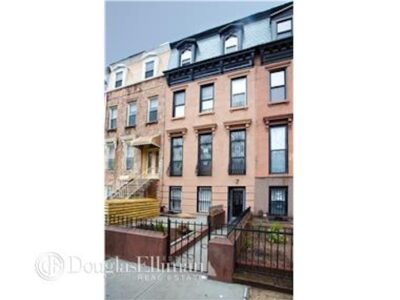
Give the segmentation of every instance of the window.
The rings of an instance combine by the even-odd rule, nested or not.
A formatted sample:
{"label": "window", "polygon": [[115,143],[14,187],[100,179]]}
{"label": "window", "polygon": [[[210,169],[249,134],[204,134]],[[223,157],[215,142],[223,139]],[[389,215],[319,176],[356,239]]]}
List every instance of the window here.
{"label": "window", "polygon": [[288,200],[287,202],[288,188],[286,187],[270,187],[269,200],[269,215],[278,217],[287,216],[288,208]]}
{"label": "window", "polygon": [[205,133],[203,134],[199,134],[198,137],[199,148],[198,151],[198,167],[197,174],[200,176],[211,176],[212,174],[212,133]]}
{"label": "window", "polygon": [[131,170],[133,169],[134,157],[134,146],[127,144],[126,149],[126,170]]}
{"label": "window", "polygon": [[123,73],[125,72],[121,71],[119,71],[115,73],[115,88],[117,88],[121,86],[122,86],[123,82]]}
{"label": "window", "polygon": [[192,51],[189,49],[187,49],[181,52],[180,61],[180,65],[183,66],[190,64],[192,61]]}
{"label": "window", "polygon": [[198,187],[197,196],[197,212],[206,213],[210,212],[209,211],[209,207],[211,206],[212,198],[212,191],[211,187]]}
{"label": "window", "polygon": [[107,199],[111,196],[113,191],[112,190],[112,185],[105,185],[105,199]]}
{"label": "window", "polygon": [[231,80],[231,107],[241,107],[246,105],[246,77],[242,77],[244,78],[239,78]]}
{"label": "window", "polygon": [[279,36],[281,34],[287,33],[292,31],[292,19],[288,19],[286,20],[285,20],[277,22],[277,35]]}
{"label": "window", "polygon": [[148,123],[152,123],[157,122],[158,101],[157,97],[153,97],[149,99],[148,117]]}
{"label": "window", "polygon": [[270,72],[270,100],[271,102],[275,102],[282,101],[286,99],[286,70],[280,70],[278,71]]}
{"label": "window", "polygon": [[127,126],[135,126],[136,124],[136,115],[137,109],[136,102],[132,102],[128,104],[128,110],[127,115],[128,113],[127,120]]}
{"label": "window", "polygon": [[183,162],[183,138],[181,137],[174,137],[172,138],[171,139],[171,159],[170,172],[170,176],[182,176]]}
{"label": "window", "polygon": [[224,50],[225,54],[227,54],[238,50],[238,38],[235,36],[231,36],[226,39],[225,38]]}
{"label": "window", "polygon": [[150,61],[149,61],[145,63],[145,78],[150,78],[154,76],[154,64],[155,64],[154,60]]}
{"label": "window", "polygon": [[179,91],[174,93],[173,106],[173,117],[175,118],[182,117],[184,116],[185,102],[185,91]]}
{"label": "window", "polygon": [[270,147],[270,173],[287,173],[288,167],[287,160],[288,162],[287,139],[287,126],[285,125],[283,126],[274,126],[269,128],[270,137],[269,141]]}
{"label": "window", "polygon": [[109,108],[109,126],[108,126],[110,130],[113,130],[117,128],[117,106],[114,106]]}
{"label": "window", "polygon": [[107,157],[106,168],[108,170],[114,170],[115,156],[115,145],[112,141],[111,143],[107,143],[106,148],[106,159]]}
{"label": "window", "polygon": [[246,130],[235,130],[230,132],[230,151],[229,174],[231,175],[238,175],[247,173],[246,172]]}
{"label": "window", "polygon": [[169,210],[174,211],[181,211],[181,200],[182,188],[178,186],[170,186],[169,201]]}
{"label": "window", "polygon": [[211,84],[207,85],[201,86],[200,97],[200,112],[204,112],[213,111],[214,101],[214,84]]}

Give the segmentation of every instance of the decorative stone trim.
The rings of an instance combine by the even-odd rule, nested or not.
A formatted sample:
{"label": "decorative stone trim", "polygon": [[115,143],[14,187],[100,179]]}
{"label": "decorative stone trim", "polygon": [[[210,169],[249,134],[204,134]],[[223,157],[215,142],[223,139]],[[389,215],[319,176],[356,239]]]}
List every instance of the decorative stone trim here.
{"label": "decorative stone trim", "polygon": [[286,115],[281,115],[266,117],[263,118],[263,120],[267,128],[270,126],[275,125],[281,125],[286,124],[290,126],[291,126],[293,119],[293,114],[284,114]]}
{"label": "decorative stone trim", "polygon": [[228,121],[223,123],[225,128],[229,130],[233,128],[248,128],[251,124],[252,120],[250,119],[243,119],[245,120]]}
{"label": "decorative stone trim", "polygon": [[203,132],[212,131],[210,132],[214,133],[217,127],[217,124],[215,123],[211,123],[213,124],[209,124],[203,125],[193,126],[193,128],[196,134],[200,134],[198,133]]}
{"label": "decorative stone trim", "polygon": [[175,129],[171,129],[167,130],[166,131],[169,137],[174,136],[182,136],[186,134],[187,132],[187,128],[179,128]]}

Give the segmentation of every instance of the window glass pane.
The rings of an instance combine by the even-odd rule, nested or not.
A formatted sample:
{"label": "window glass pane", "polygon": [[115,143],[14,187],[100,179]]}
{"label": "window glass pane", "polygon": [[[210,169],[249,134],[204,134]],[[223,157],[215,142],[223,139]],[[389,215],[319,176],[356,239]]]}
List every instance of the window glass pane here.
{"label": "window glass pane", "polygon": [[245,94],[235,94],[237,95],[233,95],[232,100],[232,107],[238,107],[245,106],[246,97]]}
{"label": "window glass pane", "polygon": [[271,94],[270,92],[271,97],[270,101],[273,102],[281,101],[286,100],[286,87],[284,86],[280,87],[277,87],[271,88]]}
{"label": "window glass pane", "polygon": [[240,79],[236,79],[232,80],[232,93],[233,95],[236,94],[246,93],[246,78],[238,78]]}
{"label": "window glass pane", "polygon": [[136,114],[136,103],[130,103],[129,105],[129,109],[130,115]]}
{"label": "window glass pane", "polygon": [[145,68],[146,72],[149,71],[153,71],[154,67],[154,61],[150,61],[145,64]]}
{"label": "window glass pane", "polygon": [[176,92],[174,95],[174,104],[177,105],[181,105],[185,103],[185,92]]}
{"label": "window glass pane", "polygon": [[211,143],[212,141],[212,135],[210,134],[203,134],[201,135],[200,136],[200,143],[202,144],[207,143]]}
{"label": "window glass pane", "polygon": [[277,188],[273,188],[271,191],[271,200],[274,201],[285,201],[285,189]]}
{"label": "window glass pane", "polygon": [[213,92],[214,86],[212,85],[208,86],[203,86],[201,89],[201,96],[202,100],[212,99],[213,97]]}
{"label": "window glass pane", "polygon": [[237,141],[244,140],[245,138],[245,131],[231,131],[231,140],[233,141]]}
{"label": "window glass pane", "polygon": [[282,101],[286,99],[285,87],[284,86],[282,87],[272,88],[271,91],[271,98],[270,100],[271,102]]}
{"label": "window glass pane", "polygon": [[292,29],[292,20],[290,19],[285,21],[279,22],[277,24],[277,31],[278,33],[287,31]]}
{"label": "window glass pane", "polygon": [[173,161],[181,161],[183,157],[183,147],[175,147],[173,150]]}
{"label": "window glass pane", "polygon": [[184,116],[184,112],[185,106],[183,105],[179,106],[176,106],[175,109],[174,117],[182,117]]}
{"label": "window glass pane", "polygon": [[120,71],[116,73],[116,81],[122,80],[123,74],[123,73],[124,72]]}
{"label": "window glass pane", "polygon": [[203,101],[201,104],[201,111],[212,111],[213,109],[213,100],[206,100],[208,101]]}
{"label": "window glass pane", "polygon": [[152,110],[156,110],[158,105],[158,102],[156,98],[152,99],[150,101],[150,109]]}
{"label": "window glass pane", "polygon": [[280,71],[271,73],[271,87],[273,87],[285,85],[285,71],[284,70]]}
{"label": "window glass pane", "polygon": [[238,42],[238,38],[235,36],[230,36],[229,38],[225,40],[225,47],[228,47],[237,46]]}
{"label": "window glass pane", "polygon": [[286,151],[284,150],[275,150],[271,151],[271,172],[274,173],[282,173],[286,172]]}
{"label": "window glass pane", "polygon": [[184,65],[186,63],[190,63],[191,61],[191,59],[192,55],[191,50],[188,49],[186,50],[185,51],[181,53],[181,65]]}
{"label": "window glass pane", "polygon": [[179,146],[183,145],[183,139],[181,138],[173,138],[172,140],[173,146]]}
{"label": "window glass pane", "polygon": [[244,157],[244,142],[232,142],[231,149],[231,156],[234,157]]}
{"label": "window glass pane", "polygon": [[286,126],[281,126],[277,127],[271,127],[270,130],[270,144],[271,142],[270,149],[273,150],[282,149],[286,149]]}
{"label": "window glass pane", "polygon": [[208,145],[202,145],[200,148],[200,159],[203,160],[210,160],[212,158],[211,149],[211,144],[206,144]]}
{"label": "window glass pane", "polygon": [[208,212],[209,208],[211,204],[211,200],[212,192],[210,187],[199,187],[198,200],[198,211],[201,212]]}

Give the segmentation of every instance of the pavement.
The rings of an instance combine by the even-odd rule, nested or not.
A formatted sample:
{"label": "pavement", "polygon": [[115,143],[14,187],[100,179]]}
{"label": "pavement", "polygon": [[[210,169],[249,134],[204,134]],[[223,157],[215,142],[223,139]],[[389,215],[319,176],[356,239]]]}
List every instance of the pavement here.
{"label": "pavement", "polygon": [[106,271],[105,285],[106,299],[124,300],[127,299],[144,299],[151,300],[164,299],[189,300],[212,299],[218,299],[241,300],[246,299],[249,291],[246,286],[239,284],[235,284],[225,283],[207,279],[204,273],[182,272],[167,272],[141,265],[139,270],[139,265],[135,263],[124,261],[120,259],[111,258],[106,261]]}

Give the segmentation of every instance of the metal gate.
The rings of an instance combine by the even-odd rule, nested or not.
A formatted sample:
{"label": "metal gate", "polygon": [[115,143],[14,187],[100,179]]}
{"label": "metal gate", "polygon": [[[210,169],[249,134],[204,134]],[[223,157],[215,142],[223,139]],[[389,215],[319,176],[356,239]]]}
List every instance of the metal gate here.
{"label": "metal gate", "polygon": [[211,234],[209,219],[206,224],[187,221],[176,220],[172,221],[168,218],[167,254],[168,262],[172,267],[183,270],[207,273],[208,257],[208,244]]}

